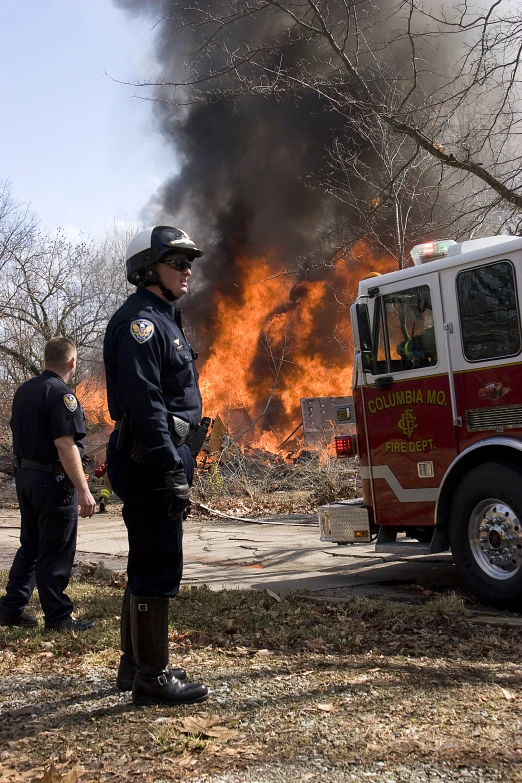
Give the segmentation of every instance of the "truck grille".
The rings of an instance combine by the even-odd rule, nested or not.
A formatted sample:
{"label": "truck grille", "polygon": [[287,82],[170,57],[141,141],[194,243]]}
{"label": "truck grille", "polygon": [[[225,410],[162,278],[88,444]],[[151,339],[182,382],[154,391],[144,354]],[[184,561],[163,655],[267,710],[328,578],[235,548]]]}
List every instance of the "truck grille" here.
{"label": "truck grille", "polygon": [[522,428],[522,405],[514,405],[512,406],[502,406],[491,408],[474,409],[466,411],[467,427],[469,431],[497,431],[507,429]]}

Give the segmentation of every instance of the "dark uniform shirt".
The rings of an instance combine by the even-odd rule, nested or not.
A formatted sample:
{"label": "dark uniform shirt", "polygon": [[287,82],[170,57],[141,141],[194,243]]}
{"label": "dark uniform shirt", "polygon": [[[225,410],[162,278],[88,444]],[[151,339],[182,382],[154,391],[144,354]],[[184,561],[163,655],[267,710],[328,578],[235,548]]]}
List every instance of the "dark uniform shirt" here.
{"label": "dark uniform shirt", "polygon": [[132,435],[149,453],[154,461],[166,469],[172,469],[182,464],[170,437],[168,415],[173,413],[195,427],[200,423],[202,406],[198,383],[198,375],[194,362],[195,355],[183,332],[180,311],[145,288],[138,288],[111,318],[106,331],[104,349],[108,404],[111,418],[119,422],[125,412],[128,416]]}
{"label": "dark uniform shirt", "polygon": [[83,453],[85,430],[85,419],[82,407],[62,378],[52,371],[45,370],[42,374],[23,383],[15,393],[12,409],[11,428],[13,436],[13,449],[15,457],[51,464],[59,460],[58,452],[54,443],[55,438],[72,435],[81,453]]}

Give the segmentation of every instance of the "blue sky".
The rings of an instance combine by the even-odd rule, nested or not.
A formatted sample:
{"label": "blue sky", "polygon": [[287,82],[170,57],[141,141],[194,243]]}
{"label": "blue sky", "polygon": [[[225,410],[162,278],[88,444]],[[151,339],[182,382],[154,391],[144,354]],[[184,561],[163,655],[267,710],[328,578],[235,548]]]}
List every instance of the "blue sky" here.
{"label": "blue sky", "polygon": [[0,107],[0,179],[10,179],[15,198],[30,203],[45,225],[64,228],[72,237],[80,231],[99,239],[114,221],[139,220],[141,210],[158,187],[176,167],[175,156],[154,128],[151,103],[133,97],[136,91],[133,87],[115,83],[104,72],[123,82],[154,74],[153,44],[154,34],[151,22],[145,16],[133,19],[113,6],[110,0],[1,0],[0,5]]}

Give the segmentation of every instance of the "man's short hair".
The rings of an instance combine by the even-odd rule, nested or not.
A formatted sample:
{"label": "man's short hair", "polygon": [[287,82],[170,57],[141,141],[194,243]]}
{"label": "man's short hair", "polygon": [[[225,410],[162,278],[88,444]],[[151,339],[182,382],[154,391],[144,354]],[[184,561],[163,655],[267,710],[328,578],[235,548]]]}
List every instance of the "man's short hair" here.
{"label": "man's short hair", "polygon": [[68,363],[71,358],[75,355],[77,350],[74,342],[68,338],[59,336],[51,339],[46,343],[44,353],[44,360],[45,364],[59,364],[63,365]]}

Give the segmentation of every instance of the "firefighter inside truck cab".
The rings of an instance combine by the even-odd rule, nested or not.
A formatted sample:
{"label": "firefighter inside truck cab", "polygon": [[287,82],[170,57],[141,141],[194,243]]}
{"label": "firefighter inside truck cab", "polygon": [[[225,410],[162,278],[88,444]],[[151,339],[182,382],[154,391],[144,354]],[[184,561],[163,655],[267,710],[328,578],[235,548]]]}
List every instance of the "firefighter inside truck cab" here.
{"label": "firefighter inside truck cab", "polygon": [[[403,334],[405,339],[397,344],[396,351],[402,362],[401,370],[415,369],[432,366],[437,363],[437,355],[431,303],[422,299],[409,308],[411,314],[416,312],[411,329],[411,337],[408,333],[404,317],[400,317]],[[414,334],[416,326],[420,323],[422,330],[420,334]]]}

